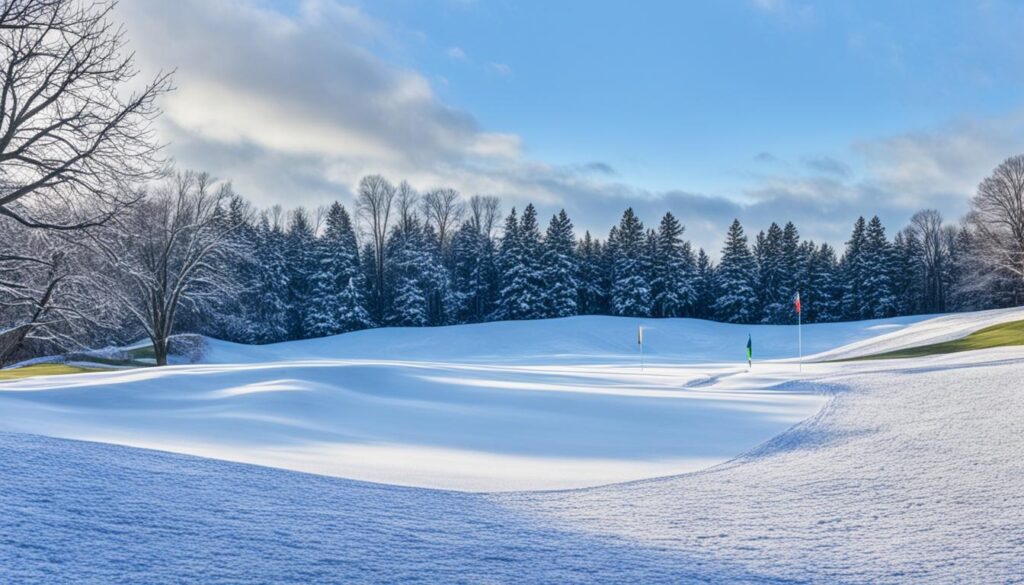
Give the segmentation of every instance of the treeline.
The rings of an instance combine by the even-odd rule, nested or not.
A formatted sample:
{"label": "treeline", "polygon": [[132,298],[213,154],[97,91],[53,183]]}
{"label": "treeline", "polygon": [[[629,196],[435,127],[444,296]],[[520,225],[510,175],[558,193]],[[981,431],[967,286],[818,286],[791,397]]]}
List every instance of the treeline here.
{"label": "treeline", "polygon": [[424,326],[589,315],[704,318],[737,323],[787,324],[795,321],[791,301],[800,292],[806,322],[840,321],[1018,305],[1024,298],[1020,280],[972,278],[971,232],[966,227],[944,223],[936,210],[921,211],[891,239],[878,217],[857,219],[843,250],[801,239],[794,223],[773,224],[750,239],[737,219],[729,228],[717,263],[686,239],[683,224],[669,212],[651,229],[629,208],[604,239],[585,232],[580,238],[564,209],[542,224],[533,205],[511,210],[497,230],[499,201],[479,196],[463,202],[453,190],[434,191],[421,196],[404,183],[396,187],[378,175],[362,180],[354,215],[339,202],[312,213],[300,207],[285,213],[279,207],[255,215],[237,195],[226,209],[225,221],[236,223],[233,244],[243,251],[220,268],[225,279],[238,283],[238,288],[204,316],[194,312],[181,327],[240,342],[265,343],[329,335],[378,326]]}
{"label": "treeline", "polygon": [[980,183],[967,214],[959,224],[946,224],[936,211],[922,211],[890,239],[878,218],[857,220],[843,250],[800,239],[796,225],[772,225],[749,240],[737,221],[729,229],[717,264],[686,240],[681,220],[668,213],[649,228],[629,209],[605,237],[577,233],[564,210],[545,223],[531,205],[501,215],[499,199],[480,195],[464,200],[451,188],[418,194],[406,183],[394,185],[376,174],[360,181],[351,213],[339,204],[313,211],[274,208],[258,213],[226,183],[197,172],[170,172],[152,125],[161,113],[156,102],[173,87],[168,73],[140,80],[122,29],[112,17],[114,3],[7,1],[0,28],[0,84],[6,97],[0,148],[0,363],[149,338],[158,365],[166,363],[173,334],[199,332],[242,342],[263,343],[328,335],[377,326],[418,326],[600,314],[652,317],[693,317],[752,323],[792,323],[791,299],[800,292],[807,321],[828,321],[1020,305],[1024,300],[1024,154],[1008,158]]}

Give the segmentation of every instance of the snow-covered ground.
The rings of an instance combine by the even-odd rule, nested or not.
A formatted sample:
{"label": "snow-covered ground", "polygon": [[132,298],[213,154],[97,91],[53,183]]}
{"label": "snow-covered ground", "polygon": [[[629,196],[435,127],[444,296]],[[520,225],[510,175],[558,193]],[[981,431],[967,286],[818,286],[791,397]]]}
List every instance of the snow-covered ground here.
{"label": "snow-covered ground", "polygon": [[[403,485],[480,491],[555,489],[591,486],[699,470],[727,461],[817,412],[826,400],[822,394],[763,378],[778,368],[796,374],[796,366],[769,365],[760,359],[797,355],[797,339],[794,327],[729,325],[696,320],[647,320],[604,317],[578,317],[548,321],[495,323],[457,327],[373,330],[335,337],[255,347],[212,341],[206,365],[95,373],[68,378],[34,378],[0,386],[0,429],[150,448],[350,478]],[[805,326],[805,351],[811,353],[906,327],[922,318],[903,318],[872,322]],[[749,373],[744,360],[747,335],[752,335],[757,363]],[[635,332],[643,324],[646,363],[642,370]]]}
{"label": "snow-covered ground", "polygon": [[[805,364],[801,373],[790,360],[755,363],[754,371],[715,360],[721,350],[740,355],[749,329],[758,354],[786,358],[796,353],[791,328],[736,327],[684,321],[648,323],[649,371],[640,372],[633,349],[635,321],[572,319],[540,324],[503,324],[498,349],[486,346],[490,333],[472,327],[430,330],[433,341],[417,341],[415,332],[391,331],[396,343],[386,350],[373,347],[387,331],[362,333],[357,341],[323,340],[259,348],[243,367],[239,346],[218,345],[211,356],[218,364],[0,383],[0,419],[4,428],[64,436],[122,430],[142,432],[161,449],[187,435],[228,445],[234,432],[250,447],[285,445],[294,435],[342,443],[340,427],[397,438],[403,449],[427,437],[453,437],[443,450],[466,440],[504,465],[507,452],[544,461],[544,448],[570,461],[578,451],[613,467],[686,451],[660,435],[693,424],[700,430],[689,439],[734,441],[717,455],[731,460],[703,471],[598,487],[549,492],[467,493],[384,485],[153,451],[0,432],[0,582],[584,582],[1014,582],[1024,569],[1024,348],[1003,348],[909,360]],[[846,356],[943,339],[999,321],[1024,318],[1024,310],[928,319],[806,327],[806,352]],[[768,441],[719,427],[761,425]],[[822,352],[882,334],[874,343],[827,354]],[[333,345],[364,353],[343,358],[327,355]],[[516,349],[525,348],[503,361],[487,356]],[[375,420],[396,408],[396,421]],[[326,398],[335,393],[349,397],[337,404]],[[444,360],[446,334],[454,347]]]}

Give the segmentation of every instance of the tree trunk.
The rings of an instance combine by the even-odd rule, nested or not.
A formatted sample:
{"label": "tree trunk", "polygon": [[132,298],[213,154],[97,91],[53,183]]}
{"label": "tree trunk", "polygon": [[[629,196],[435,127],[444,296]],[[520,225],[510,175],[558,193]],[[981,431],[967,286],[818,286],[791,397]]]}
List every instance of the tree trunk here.
{"label": "tree trunk", "polygon": [[21,344],[31,329],[32,324],[25,324],[0,333],[0,367],[6,365],[8,359]]}
{"label": "tree trunk", "polygon": [[161,338],[163,339],[153,340],[153,344],[154,354],[157,366],[163,366],[167,365],[168,347],[168,342],[166,337]]}

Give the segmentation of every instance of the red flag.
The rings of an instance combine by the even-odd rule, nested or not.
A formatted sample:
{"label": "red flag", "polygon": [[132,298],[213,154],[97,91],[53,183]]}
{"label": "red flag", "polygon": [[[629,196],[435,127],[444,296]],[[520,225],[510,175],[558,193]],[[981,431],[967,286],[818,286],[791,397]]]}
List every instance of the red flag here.
{"label": "red flag", "polygon": [[797,314],[801,314],[801,303],[799,291],[796,296],[794,304]]}

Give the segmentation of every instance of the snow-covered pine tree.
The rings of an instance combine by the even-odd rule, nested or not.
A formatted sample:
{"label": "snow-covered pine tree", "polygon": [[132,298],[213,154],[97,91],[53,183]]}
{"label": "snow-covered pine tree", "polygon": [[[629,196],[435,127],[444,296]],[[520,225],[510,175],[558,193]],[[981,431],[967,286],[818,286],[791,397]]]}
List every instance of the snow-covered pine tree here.
{"label": "snow-covered pine tree", "polygon": [[344,206],[337,202],[331,205],[326,217],[324,234],[316,241],[315,248],[317,260],[316,270],[310,278],[312,294],[305,324],[307,332],[314,336],[332,335],[372,326],[372,321],[369,317],[364,294],[365,286],[359,256],[358,244],[351,218]]}
{"label": "snow-covered pine tree", "polygon": [[361,330],[373,327],[374,323],[368,311],[365,307],[365,299],[361,287],[356,284],[358,276],[354,276],[349,279],[348,283],[338,296],[338,303],[335,320],[342,332]]}
{"label": "snow-covered pine tree", "polygon": [[739,220],[735,219],[728,231],[720,262],[715,271],[719,293],[714,306],[717,318],[724,321],[736,323],[750,323],[757,319],[756,311],[758,298],[754,288],[757,277],[757,267],[755,259],[747,243],[747,239]]}
{"label": "snow-covered pine tree", "polygon": [[252,300],[245,304],[250,304],[248,318],[253,342],[263,344],[283,341],[288,338],[288,310],[287,297],[289,289],[287,266],[285,260],[285,236],[279,226],[271,226],[266,213],[262,215],[255,234],[253,282],[250,286],[248,295]]}
{"label": "snow-covered pine tree", "polygon": [[498,258],[499,278],[501,285],[493,319],[498,320],[508,320],[525,319],[527,306],[521,302],[528,290],[528,277],[527,270],[522,261],[522,255],[519,234],[519,221],[516,209],[514,206],[506,218],[502,235],[500,241]]}
{"label": "snow-covered pine tree", "polygon": [[302,329],[304,337],[323,337],[340,333],[340,325],[334,320],[340,292],[336,285],[337,257],[335,246],[324,235],[313,240],[311,252],[312,257],[311,270],[307,276],[308,294],[305,304]]}
{"label": "snow-covered pine tree", "polygon": [[575,237],[571,222],[564,209],[552,217],[543,240],[541,262],[543,273],[542,279],[544,306],[543,312],[545,317],[563,317],[578,314],[577,296],[578,284],[578,264],[575,252]]}
{"label": "snow-covered pine tree", "polygon": [[834,249],[825,242],[820,247],[816,248],[811,255],[806,273],[806,281],[800,291],[803,309],[803,318],[807,323],[836,321],[842,319],[841,301],[843,288],[837,278],[838,263]]}
{"label": "snow-covered pine tree", "polygon": [[298,207],[292,211],[285,243],[286,271],[288,283],[287,296],[287,323],[289,339],[303,339],[308,337],[305,328],[305,317],[308,310],[312,292],[310,278],[317,269],[314,249],[316,238],[308,214],[304,208]]}
{"label": "snow-covered pine tree", "polygon": [[695,271],[695,296],[693,316],[697,318],[709,319],[714,317],[714,305],[717,299],[718,291],[716,272],[716,267],[702,247],[698,252]]}
{"label": "snow-covered pine tree", "polygon": [[670,211],[663,216],[658,229],[654,274],[651,282],[655,315],[662,317],[679,317],[692,314],[697,295],[695,287],[696,267],[690,243],[682,239],[684,228]]}
{"label": "snow-covered pine tree", "polygon": [[506,220],[505,229],[501,242],[499,259],[501,287],[496,314],[497,319],[515,320],[540,318],[543,314],[543,301],[541,285],[542,274],[539,268],[540,234],[537,224],[535,208],[530,204],[524,210],[522,218],[517,221],[516,213],[514,207]]}
{"label": "snow-covered pine tree", "polygon": [[466,220],[452,238],[452,267],[451,274],[453,294],[456,305],[455,320],[461,323],[472,323],[484,321],[492,309],[494,288],[493,284],[496,274],[494,263],[494,248],[490,238],[481,232],[479,225],[470,220]]}
{"label": "snow-covered pine tree", "polygon": [[599,288],[601,292],[601,301],[600,314],[614,314],[612,303],[612,297],[615,267],[615,263],[617,256],[618,226],[613,226],[609,231],[608,237],[600,251],[599,264]]}
{"label": "snow-covered pine tree", "polygon": [[421,223],[415,216],[411,216],[393,229],[386,243],[386,285],[391,299],[386,319],[388,324],[399,326],[424,326],[429,323],[428,294],[424,284],[423,271],[430,268]]}
{"label": "snow-covered pine tree", "polygon": [[604,292],[601,286],[602,276],[602,247],[600,241],[592,237],[589,231],[586,231],[582,239],[577,244],[577,255],[579,266],[579,273],[577,294],[579,314],[599,314],[604,306]]}
{"label": "snow-covered pine tree", "polygon": [[856,221],[850,239],[847,243],[839,268],[841,275],[843,289],[841,302],[843,318],[849,320],[856,320],[861,319],[861,309],[864,305],[864,269],[862,256],[866,238],[866,223],[863,217],[859,217]]}
{"label": "snow-covered pine tree", "polygon": [[655,295],[653,284],[655,280],[657,271],[658,243],[657,233],[655,230],[648,228],[645,233],[641,258],[644,279],[648,284],[651,303],[649,313],[650,316],[656,316],[654,303]]}
{"label": "snow-covered pine tree", "polygon": [[245,199],[236,194],[229,200],[226,212],[222,217],[230,226],[229,245],[238,253],[212,260],[219,263],[218,270],[229,280],[237,284],[235,294],[217,294],[217,299],[206,315],[189,314],[193,321],[190,326],[179,316],[179,323],[182,328],[213,336],[220,339],[243,343],[255,343],[255,334],[251,316],[254,306],[254,294],[258,268],[256,264],[255,253],[257,227],[253,224],[251,206]]}
{"label": "snow-covered pine tree", "polygon": [[624,213],[617,230],[608,237],[610,245],[614,236],[613,253],[614,262],[612,272],[611,307],[613,314],[625,316],[647,316],[651,315],[652,303],[650,285],[646,277],[645,238],[644,226],[635,214],[632,208],[628,208]]}
{"label": "snow-covered pine tree", "polygon": [[532,203],[525,207],[520,221],[519,234],[520,258],[525,268],[527,279],[527,290],[523,300],[526,304],[527,308],[524,318],[531,319],[543,318],[546,304],[544,296],[544,272],[541,260],[543,252],[542,245],[542,238],[535,208]]}
{"label": "snow-covered pine tree", "polygon": [[756,289],[758,296],[758,304],[760,312],[760,322],[765,323],[780,323],[788,321],[787,317],[788,299],[784,298],[784,281],[791,276],[785,273],[786,265],[782,247],[783,230],[777,223],[772,222],[767,232],[759,233],[753,250],[758,266],[758,273]]}
{"label": "snow-covered pine tree", "polygon": [[899,292],[897,299],[897,308],[900,315],[910,315],[922,312],[923,298],[924,267],[922,257],[923,251],[915,233],[911,230],[904,229],[897,233],[893,245],[894,250],[891,271],[892,285],[894,290]]}
{"label": "snow-covered pine tree", "polygon": [[[428,316],[428,324],[433,326],[454,323],[458,308],[458,301],[451,285],[450,270],[444,258],[445,253],[440,232],[436,230],[432,224],[424,222],[422,226],[423,256],[425,269],[421,273],[422,286],[427,298]],[[450,240],[450,234],[443,239]],[[450,249],[447,253],[450,261]]]}
{"label": "snow-covered pine tree", "polygon": [[895,316],[898,311],[898,303],[893,291],[891,279],[891,267],[893,263],[893,252],[885,234],[884,228],[878,216],[874,216],[867,225],[861,256],[861,281],[862,291],[861,300],[863,304],[859,311],[860,318],[881,318]]}
{"label": "snow-covered pine tree", "polygon": [[780,292],[785,308],[785,314],[777,316],[777,322],[790,323],[795,320],[795,311],[793,305],[796,295],[805,281],[807,266],[813,249],[813,245],[808,249],[802,249],[798,230],[792,222],[787,222],[783,229],[781,245],[781,263],[783,276],[780,280]]}

